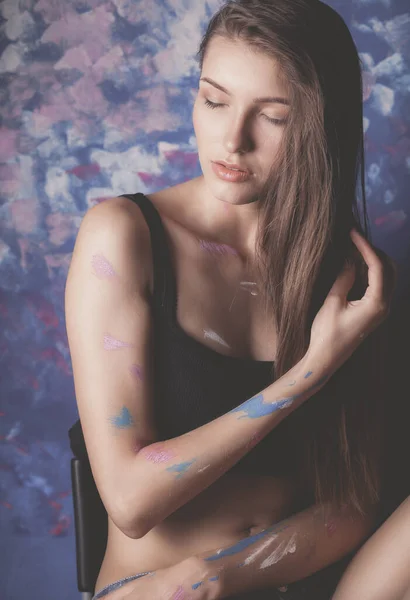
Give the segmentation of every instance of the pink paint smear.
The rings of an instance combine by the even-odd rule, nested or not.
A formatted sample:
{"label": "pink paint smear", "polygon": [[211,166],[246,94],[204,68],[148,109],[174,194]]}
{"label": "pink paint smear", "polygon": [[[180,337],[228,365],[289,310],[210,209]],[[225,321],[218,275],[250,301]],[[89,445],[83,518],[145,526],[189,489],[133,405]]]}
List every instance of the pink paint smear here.
{"label": "pink paint smear", "polygon": [[110,279],[116,277],[117,275],[113,267],[109,261],[101,254],[95,254],[92,258],[92,265],[94,273],[101,279]]}
{"label": "pink paint smear", "polygon": [[127,343],[129,342],[124,342],[117,339],[108,334],[104,334],[104,349],[109,350],[114,350],[119,349],[125,347],[133,347],[133,344]]}
{"label": "pink paint smear", "polygon": [[172,596],[170,600],[185,600],[186,598],[186,596],[184,590],[182,586],[178,586],[177,590],[175,592]]}
{"label": "pink paint smear", "polygon": [[221,244],[204,240],[200,240],[200,247],[204,250],[211,253],[221,255],[238,255],[238,252],[234,248],[230,246],[225,244]]}
{"label": "pink paint smear", "polygon": [[137,379],[142,380],[143,380],[143,372],[141,366],[140,366],[136,364],[132,364],[129,368],[129,370]]}
{"label": "pink paint smear", "polygon": [[156,447],[158,448],[147,447],[142,449],[140,453],[148,460],[157,464],[165,462],[169,460],[174,457],[174,453],[166,450],[163,450],[161,446]]}

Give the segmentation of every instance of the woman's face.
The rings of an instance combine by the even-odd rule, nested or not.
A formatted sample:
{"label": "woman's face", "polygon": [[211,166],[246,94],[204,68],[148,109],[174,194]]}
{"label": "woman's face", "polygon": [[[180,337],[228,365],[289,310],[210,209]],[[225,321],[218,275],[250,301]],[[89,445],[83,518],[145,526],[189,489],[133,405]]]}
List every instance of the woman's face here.
{"label": "woman's face", "polygon": [[[254,51],[245,42],[229,40],[218,36],[213,38],[209,44],[193,109],[193,123],[197,141],[199,158],[206,186],[213,196],[222,201],[238,205],[254,202],[267,178],[280,144],[289,110],[288,91],[280,80],[277,64],[271,57]],[[241,169],[248,170],[249,176],[237,181],[227,180],[214,164],[219,161],[237,164]],[[209,103],[218,104],[214,108]]]}

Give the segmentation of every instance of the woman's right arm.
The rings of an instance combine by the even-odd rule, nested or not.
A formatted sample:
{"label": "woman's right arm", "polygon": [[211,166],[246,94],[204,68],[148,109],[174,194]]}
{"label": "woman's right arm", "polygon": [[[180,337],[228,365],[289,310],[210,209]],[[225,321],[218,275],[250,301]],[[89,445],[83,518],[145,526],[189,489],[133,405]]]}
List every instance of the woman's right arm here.
{"label": "woman's right arm", "polygon": [[[234,465],[291,412],[318,390],[340,365],[322,363],[323,352],[308,352],[292,369],[258,394],[222,416],[182,436],[158,442],[153,415],[152,360],[152,327],[148,293],[149,238],[144,220],[137,207],[124,198],[115,198],[92,208],[84,217],[76,242],[66,288],[66,319],[78,407],[93,474],[107,512],[119,528],[129,537],[138,538],[209,486]],[[322,323],[319,318],[315,328],[321,330]]]}

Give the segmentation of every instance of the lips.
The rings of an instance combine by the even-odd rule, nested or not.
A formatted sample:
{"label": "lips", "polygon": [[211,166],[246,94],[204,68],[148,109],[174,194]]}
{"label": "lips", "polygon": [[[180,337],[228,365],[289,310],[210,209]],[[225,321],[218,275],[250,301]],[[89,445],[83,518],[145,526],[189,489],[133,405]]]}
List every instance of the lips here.
{"label": "lips", "polygon": [[224,166],[229,169],[243,172],[248,173],[249,173],[248,169],[244,168],[239,165],[231,163],[227,163],[224,161],[214,161],[218,164],[220,164]]}

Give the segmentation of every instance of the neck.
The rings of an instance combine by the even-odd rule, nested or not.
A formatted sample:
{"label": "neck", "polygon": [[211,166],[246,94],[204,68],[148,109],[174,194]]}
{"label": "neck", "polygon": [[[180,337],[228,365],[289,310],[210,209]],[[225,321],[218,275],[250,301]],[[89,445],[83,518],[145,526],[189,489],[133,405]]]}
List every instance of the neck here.
{"label": "neck", "polygon": [[205,184],[203,175],[191,181],[194,187],[191,197],[195,200],[188,209],[193,211],[190,216],[204,232],[204,236],[219,243],[231,246],[250,261],[254,259],[255,255],[258,220],[258,203],[254,202],[238,205],[222,201],[212,195]]}

